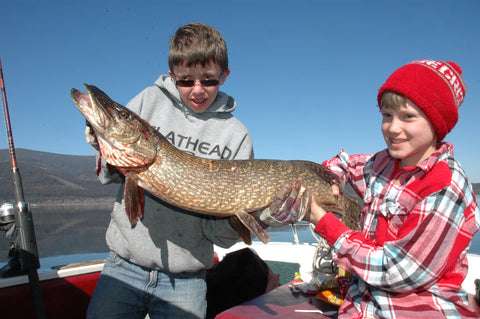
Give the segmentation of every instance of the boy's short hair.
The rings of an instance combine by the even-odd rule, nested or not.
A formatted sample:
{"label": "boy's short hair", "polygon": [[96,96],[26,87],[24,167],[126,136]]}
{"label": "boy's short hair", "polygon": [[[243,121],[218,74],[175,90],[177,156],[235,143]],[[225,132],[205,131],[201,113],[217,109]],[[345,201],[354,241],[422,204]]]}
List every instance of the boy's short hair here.
{"label": "boy's short hair", "polygon": [[[409,100],[409,99],[402,95],[394,92],[392,91],[387,91],[382,94],[382,96],[380,102],[380,109],[387,108],[393,109],[396,110],[405,105]],[[414,102],[409,101],[412,103]]]}
{"label": "boy's short hair", "polygon": [[180,27],[170,39],[170,48],[168,57],[168,61],[170,70],[177,65],[184,65],[188,67],[198,64],[205,66],[209,61],[219,64],[223,72],[228,69],[228,59],[226,43],[218,30],[208,25],[201,23],[192,23]]}

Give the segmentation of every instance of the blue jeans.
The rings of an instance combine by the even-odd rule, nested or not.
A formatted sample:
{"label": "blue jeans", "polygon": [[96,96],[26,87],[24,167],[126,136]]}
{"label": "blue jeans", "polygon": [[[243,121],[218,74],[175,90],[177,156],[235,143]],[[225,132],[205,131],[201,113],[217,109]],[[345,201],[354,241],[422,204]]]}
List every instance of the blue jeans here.
{"label": "blue jeans", "polygon": [[125,260],[113,252],[110,252],[90,302],[87,313],[87,318],[143,318],[148,314],[151,319],[162,318],[206,318],[206,291],[205,270],[193,273],[175,273],[153,270],[136,265]]}

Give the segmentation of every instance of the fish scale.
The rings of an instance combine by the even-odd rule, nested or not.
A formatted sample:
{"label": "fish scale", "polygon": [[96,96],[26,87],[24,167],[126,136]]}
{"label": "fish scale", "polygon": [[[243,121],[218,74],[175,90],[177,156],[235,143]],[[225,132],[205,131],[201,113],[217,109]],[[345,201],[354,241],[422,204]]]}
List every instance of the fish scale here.
{"label": "fish scale", "polygon": [[338,213],[347,226],[353,229],[358,229],[360,206],[356,199],[346,194],[334,195],[331,187],[333,183],[341,184],[337,176],[324,166],[313,162],[259,159],[247,160],[215,160],[198,157],[182,151],[173,146],[167,139],[137,115],[126,108],[111,100],[104,92],[93,86],[85,85],[88,95],[72,88],[72,98],[80,111],[94,129],[100,145],[102,155],[109,164],[117,167],[126,177],[126,185],[135,185],[125,189],[126,210],[133,228],[137,219],[143,217],[143,189],[172,205],[194,212],[215,216],[238,218],[241,223],[233,222],[245,242],[250,242],[245,236],[245,230],[238,227],[242,224],[264,242],[268,242],[269,236],[249,213],[269,207],[277,193],[284,184],[299,180],[312,194],[318,204],[327,210]]}

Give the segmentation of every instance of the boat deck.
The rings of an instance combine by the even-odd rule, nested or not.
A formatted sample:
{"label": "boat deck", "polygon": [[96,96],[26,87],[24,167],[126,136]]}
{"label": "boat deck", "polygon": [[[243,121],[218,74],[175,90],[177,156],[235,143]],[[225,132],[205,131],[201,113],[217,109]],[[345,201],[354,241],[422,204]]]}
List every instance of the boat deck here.
{"label": "boat deck", "polygon": [[[243,243],[239,243],[228,249],[214,248],[220,260],[228,253],[248,247],[254,251],[269,265],[273,272],[280,275],[279,281],[281,286],[269,292],[222,313],[219,319],[270,317],[307,318],[311,316],[318,318],[333,318],[331,306],[322,303],[310,295],[295,294],[290,291],[288,284],[298,272],[303,280],[308,282],[312,279],[313,257],[316,250],[316,244],[302,243],[272,242],[267,245],[260,242],[254,242],[250,247]],[[73,264],[63,265],[57,257],[41,259],[42,267],[38,272],[41,282],[42,296],[45,302],[45,308],[48,318],[84,318],[87,306],[106,257],[106,253],[95,254],[81,255],[72,255]],[[17,296],[30,296],[29,289],[28,276],[24,275],[0,280],[0,297],[3,313],[15,313],[17,318],[27,318],[34,317],[31,298],[21,298]],[[463,286],[469,295],[470,305],[476,309],[480,316],[480,308],[474,300],[475,290],[474,280],[479,278],[480,256],[475,254],[469,254],[469,271]],[[88,262],[79,262],[83,260],[92,260]],[[54,312],[56,315],[48,315]]]}

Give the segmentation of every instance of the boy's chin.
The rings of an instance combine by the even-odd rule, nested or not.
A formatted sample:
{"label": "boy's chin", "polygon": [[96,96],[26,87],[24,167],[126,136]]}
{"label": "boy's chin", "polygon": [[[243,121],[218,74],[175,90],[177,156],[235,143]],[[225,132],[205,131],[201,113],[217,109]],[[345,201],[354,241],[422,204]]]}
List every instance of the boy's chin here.
{"label": "boy's chin", "polygon": [[389,154],[392,158],[396,160],[403,161],[407,158],[409,157],[401,154],[397,151],[391,151],[389,148]]}

